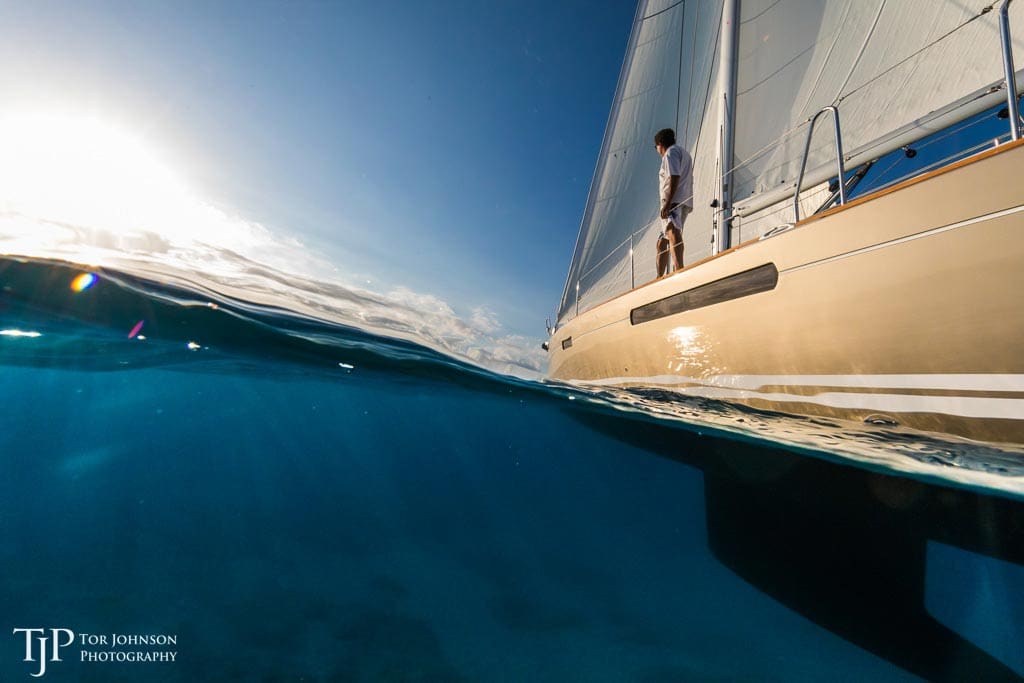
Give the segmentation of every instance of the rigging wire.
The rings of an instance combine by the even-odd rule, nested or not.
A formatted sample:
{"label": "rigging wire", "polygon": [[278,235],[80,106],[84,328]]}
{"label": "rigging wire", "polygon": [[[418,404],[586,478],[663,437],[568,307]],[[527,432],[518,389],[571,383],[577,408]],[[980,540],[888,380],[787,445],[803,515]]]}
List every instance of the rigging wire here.
{"label": "rigging wire", "polygon": [[[981,150],[992,147],[993,140],[986,140],[970,147],[956,152],[920,168],[915,169],[907,173],[873,189],[872,191],[876,191],[885,187],[889,187],[898,184],[903,181],[946,165],[956,160],[964,158]],[[1004,138],[1008,139],[1008,133],[995,138],[1001,142],[1005,142]]]}
{"label": "rigging wire", "polygon": [[[834,101],[837,105],[881,78],[895,69],[916,57],[988,13],[995,7],[993,3],[983,8],[975,15],[969,18],[905,58],[901,60],[849,92],[839,97]],[[731,174],[750,165],[764,155],[786,143],[809,124],[811,118],[808,118],[765,145],[737,164],[727,173]]]}
{"label": "rigging wire", "polygon": [[932,139],[914,144],[915,149],[919,151],[931,145],[939,142],[966,129],[979,125],[986,121],[986,117],[981,117],[976,120],[968,120],[953,128],[946,129],[941,136],[937,136]]}
{"label": "rigging wire", "polygon": [[[881,0],[873,21],[862,42],[856,58],[853,63],[849,68],[845,79],[838,89],[839,94],[843,92],[863,58],[867,50],[868,45],[874,35],[881,17],[886,7],[886,0]],[[844,98],[840,97],[834,104],[837,104]]]}
{"label": "rigging wire", "polygon": [[[873,191],[898,183],[908,178],[944,165],[956,159],[965,157],[992,144],[989,139],[966,148],[956,151],[952,154],[919,168],[914,169],[892,180],[881,182],[885,175],[906,158],[903,154],[897,155],[892,163],[873,177]],[[969,120],[944,131],[933,138],[915,144],[913,148],[919,152],[928,147],[943,141],[950,137],[968,129],[976,127],[986,123],[987,117],[980,117],[975,120]]]}
{"label": "rigging wire", "polygon": [[[982,8],[979,12],[855,88],[837,98],[833,104],[841,103],[948,38],[994,9],[995,2]],[[809,118],[781,134],[776,140],[767,144],[739,163],[725,169],[720,166],[716,173],[723,182],[739,170],[748,166],[767,153],[786,143],[805,128],[809,122]],[[577,279],[582,280],[595,271],[628,242],[651,228],[656,222],[656,218],[635,231],[595,264],[579,275]],[[697,132],[697,145],[706,120],[706,108],[715,69],[709,69],[703,107]],[[680,5],[685,4],[685,0],[678,0],[659,11],[641,18],[641,22],[669,11]],[[968,123],[949,130],[937,139],[928,141],[925,146],[938,142],[973,124]],[[688,85],[688,111],[692,103],[694,60],[691,55],[690,74]],[[685,13],[681,29],[679,75],[682,76],[683,42],[685,35]],[[677,90],[676,122],[678,126],[682,84],[680,79]],[[876,177],[882,177],[889,172],[902,160],[900,156]],[[691,117],[687,115],[684,140],[688,138]],[[719,50],[720,35],[716,35],[713,54]],[[875,16],[876,24],[882,11]],[[695,56],[696,44],[694,40],[693,51]],[[694,158],[698,153],[695,145]]]}
{"label": "rigging wire", "polygon": [[978,13],[921,48],[905,58],[894,64],[871,79],[848,93],[837,98],[835,104],[838,104],[849,97],[922,53],[953,34],[991,11],[994,7],[994,3],[981,9]]}

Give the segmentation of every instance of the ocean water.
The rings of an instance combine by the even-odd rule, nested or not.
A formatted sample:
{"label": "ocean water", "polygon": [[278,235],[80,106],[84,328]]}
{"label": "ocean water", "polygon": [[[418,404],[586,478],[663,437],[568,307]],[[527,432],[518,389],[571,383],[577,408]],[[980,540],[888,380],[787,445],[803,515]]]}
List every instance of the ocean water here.
{"label": "ocean water", "polygon": [[[0,616],[0,681],[32,680],[45,661],[45,681],[807,681],[1022,680],[1024,673],[1024,456],[1018,449],[883,428],[787,417],[657,393],[598,392],[491,372],[414,329],[381,330],[384,314],[353,298],[330,309],[331,292],[250,269],[244,279],[197,277],[152,263],[91,269],[55,260],[9,258],[0,261],[0,371],[3,474],[0,478]],[[115,661],[132,653],[170,656],[175,661]],[[114,637],[160,636],[160,643],[118,642]]]}

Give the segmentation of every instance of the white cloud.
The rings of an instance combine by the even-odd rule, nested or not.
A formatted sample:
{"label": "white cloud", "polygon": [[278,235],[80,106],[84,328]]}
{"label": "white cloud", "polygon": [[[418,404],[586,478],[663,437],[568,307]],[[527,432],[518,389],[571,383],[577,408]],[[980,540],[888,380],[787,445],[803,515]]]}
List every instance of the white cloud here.
{"label": "white cloud", "polygon": [[478,306],[471,311],[470,323],[476,329],[486,334],[492,334],[501,330],[501,326],[493,312],[484,306]]}
{"label": "white cloud", "polygon": [[230,214],[202,200],[134,136],[95,120],[30,112],[0,117],[0,251],[12,254],[55,257],[77,262],[158,272],[165,278],[179,278],[183,284],[197,281],[231,296],[279,306],[385,335],[401,337],[502,373],[537,375],[545,361],[538,340],[504,335],[496,315],[483,305],[473,309],[463,319],[445,300],[398,285],[382,292],[346,282],[333,265],[306,248],[299,239],[277,234],[260,224]]}
{"label": "white cloud", "polygon": [[244,242],[228,240],[226,244],[213,244],[218,233],[212,232],[207,242],[141,231],[122,233],[12,214],[0,214],[0,253],[53,258],[116,268],[189,287],[200,285],[230,297],[265,306],[274,306],[326,321],[353,326],[380,335],[408,340],[493,371],[531,379],[541,375],[547,360],[538,339],[504,334],[495,314],[484,306],[472,309],[464,319],[445,300],[401,286],[382,292],[345,282],[329,263],[312,255],[297,242],[279,239],[258,225],[249,232],[234,230],[231,235],[247,234]]}

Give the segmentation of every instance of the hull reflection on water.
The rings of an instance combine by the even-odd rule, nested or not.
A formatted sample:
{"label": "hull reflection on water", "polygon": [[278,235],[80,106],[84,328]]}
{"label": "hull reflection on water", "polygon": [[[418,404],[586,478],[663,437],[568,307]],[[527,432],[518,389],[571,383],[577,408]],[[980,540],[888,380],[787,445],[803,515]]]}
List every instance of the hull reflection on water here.
{"label": "hull reflection on water", "polygon": [[[1005,651],[998,642],[971,642],[965,634],[969,624],[942,624],[927,606],[973,587],[964,584],[944,585],[935,580],[949,568],[929,565],[940,553],[928,552],[937,543],[1016,565],[1024,579],[1024,502],[967,490],[948,488],[795,455],[790,452],[698,435],[663,425],[579,412],[573,417],[605,435],[703,470],[708,540],[713,556],[749,583],[815,623],[914,674],[933,681],[992,680],[1024,680],[1024,658],[1019,651]],[[998,629],[986,628],[989,641]]]}

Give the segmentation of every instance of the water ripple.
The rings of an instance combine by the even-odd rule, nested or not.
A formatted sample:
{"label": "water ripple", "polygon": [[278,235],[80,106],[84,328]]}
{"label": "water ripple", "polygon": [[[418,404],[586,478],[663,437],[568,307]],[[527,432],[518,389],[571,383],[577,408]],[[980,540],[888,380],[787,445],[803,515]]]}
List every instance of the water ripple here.
{"label": "water ripple", "polygon": [[[487,392],[519,392],[568,410],[615,414],[666,425],[695,434],[785,448],[803,454],[873,470],[1024,498],[1024,445],[984,443],[901,428],[786,415],[660,390],[594,388],[535,379],[543,361],[509,349],[425,299],[388,297],[335,284],[293,277],[221,252],[218,271],[199,274],[172,260],[108,258],[101,268],[52,259],[0,258],[0,311],[9,334],[0,335],[0,360],[3,364],[119,371],[156,366],[200,372],[247,372],[279,377],[294,373],[330,381],[371,381],[382,378],[400,382],[454,383]],[[86,289],[70,286],[86,271],[98,276]]]}

